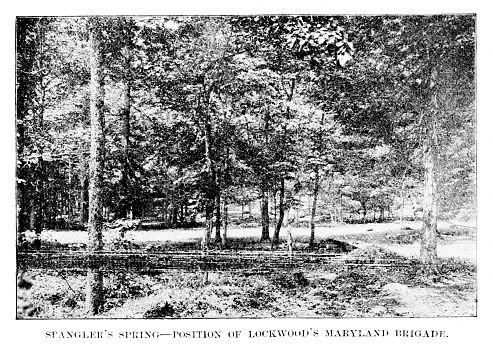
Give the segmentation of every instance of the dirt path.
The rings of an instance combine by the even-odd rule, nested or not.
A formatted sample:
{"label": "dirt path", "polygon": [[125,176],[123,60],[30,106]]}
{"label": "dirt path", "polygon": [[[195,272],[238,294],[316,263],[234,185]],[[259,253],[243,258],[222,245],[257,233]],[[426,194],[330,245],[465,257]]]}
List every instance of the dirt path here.
{"label": "dirt path", "polygon": [[[463,279],[450,281],[446,283],[439,283],[431,287],[410,287],[400,284],[389,284],[383,287],[384,296],[383,301],[393,300],[396,302],[393,311],[396,315],[407,317],[445,317],[472,316],[476,316],[476,294],[470,284],[471,282],[475,285],[474,280],[467,280]],[[468,285],[467,290],[460,290],[460,287]]]}

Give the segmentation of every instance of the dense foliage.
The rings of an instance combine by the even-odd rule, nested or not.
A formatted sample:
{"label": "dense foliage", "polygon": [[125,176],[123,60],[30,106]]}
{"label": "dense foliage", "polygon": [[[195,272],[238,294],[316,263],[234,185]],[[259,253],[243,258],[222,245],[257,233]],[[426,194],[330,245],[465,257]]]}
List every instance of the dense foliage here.
{"label": "dense foliage", "polygon": [[[210,238],[214,224],[219,241],[221,223],[227,228],[229,207],[242,209],[240,224],[248,219],[243,207],[260,202],[259,215],[248,209],[248,218],[262,222],[262,238],[270,238],[269,225],[275,224],[274,240],[284,223],[311,214],[313,227],[316,221],[385,219],[397,214],[419,218],[425,175],[424,152],[435,144],[436,150],[439,215],[449,217],[475,208],[475,17],[474,16],[342,16],[170,17],[101,17],[102,68],[104,86],[105,160],[102,192],[105,220],[132,218],[160,220],[165,226],[193,226],[205,223]],[[83,227],[88,220],[88,162],[90,131],[90,49],[87,18],[17,18],[17,188],[19,233],[29,229]]]}

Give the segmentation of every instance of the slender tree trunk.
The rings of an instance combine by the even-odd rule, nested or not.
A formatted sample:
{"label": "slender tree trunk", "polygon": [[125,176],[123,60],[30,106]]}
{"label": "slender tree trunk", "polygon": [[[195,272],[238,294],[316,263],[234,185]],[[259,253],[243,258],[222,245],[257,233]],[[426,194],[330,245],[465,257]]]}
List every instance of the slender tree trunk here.
{"label": "slender tree trunk", "polygon": [[205,229],[203,237],[201,244],[202,245],[202,249],[207,249],[209,244],[212,232],[212,219],[213,207],[209,205],[208,205],[205,210],[206,229]]}
{"label": "slender tree trunk", "polygon": [[28,174],[26,161],[23,159],[25,147],[29,141],[27,130],[26,119],[29,114],[30,104],[33,100],[33,90],[35,86],[31,72],[33,71],[36,53],[35,41],[31,39],[33,28],[39,19],[35,18],[17,18],[16,23],[17,34],[16,39],[16,48],[17,52],[16,61],[17,65],[16,74],[16,122],[17,160],[16,175],[17,179],[16,186],[17,214],[17,240],[19,245],[24,244],[24,231],[29,228],[29,217],[30,213],[29,206]]}
{"label": "slender tree trunk", "polygon": [[178,208],[176,204],[177,203],[173,204],[172,215],[172,225],[175,229],[177,227],[178,221]]}
{"label": "slender tree trunk", "polygon": [[184,223],[184,207],[183,203],[180,203],[180,224],[183,225]]}
{"label": "slender tree trunk", "polygon": [[68,178],[67,199],[67,210],[68,220],[70,223],[71,226],[73,222],[74,207],[73,196],[73,183],[72,164],[71,160],[69,157],[68,168]]}
{"label": "slender tree trunk", "polygon": [[221,238],[221,189],[217,179],[219,176],[218,172],[216,170],[216,181],[215,185],[216,189],[215,206],[215,212],[216,210],[215,219],[216,219],[215,226],[215,239],[216,243],[221,243],[222,239]]}
{"label": "slender tree trunk", "polygon": [[[274,222],[277,222],[277,202],[276,198],[277,194],[277,190],[274,190],[273,195],[273,206],[274,218]],[[274,235],[275,237],[275,232]]]}
{"label": "slender tree trunk", "polygon": [[399,215],[400,215],[400,224],[402,227],[403,223],[404,210],[405,198],[405,185],[406,181],[407,169],[405,169],[402,180],[401,185],[400,197],[401,201],[401,206]]}
{"label": "slender tree trunk", "polygon": [[223,215],[222,219],[223,223],[223,230],[221,236],[221,245],[224,247],[228,246],[227,245],[227,239],[228,219],[228,205],[226,197],[224,197],[223,200]]}
{"label": "slender tree trunk", "polygon": [[315,173],[314,186],[312,207],[310,227],[310,246],[313,246],[315,241],[315,220],[317,204],[317,199],[319,188],[319,170],[316,166]]}
{"label": "slender tree trunk", "polygon": [[167,217],[167,204],[163,199],[163,202],[161,208],[161,217],[163,221],[166,221]]}
{"label": "slender tree trunk", "polygon": [[[37,166],[35,172],[35,201],[34,213],[35,211],[34,224],[35,236],[34,247],[39,249],[41,240],[41,234],[43,226],[44,212],[43,208],[45,199],[44,195],[45,185],[45,165],[41,154],[40,153]],[[36,112],[37,116],[36,125],[36,131],[40,134],[42,134],[44,129],[44,113],[45,107],[46,87],[45,74],[43,73],[39,73],[37,84],[38,86],[36,98],[38,105]],[[38,34],[40,38],[39,55],[37,70],[42,70],[46,67],[45,54],[46,25],[40,25]]]}
{"label": "slender tree trunk", "polygon": [[35,177],[35,190],[33,204],[33,225],[35,233],[34,248],[39,250],[41,243],[41,234],[43,226],[44,187],[44,161],[40,155],[38,162],[36,166]]}
{"label": "slender tree trunk", "polygon": [[[261,237],[260,241],[270,240],[269,225],[270,225],[269,208],[269,197],[267,181],[266,174],[263,174],[261,182],[261,220],[262,230]],[[264,130],[263,128],[264,136],[264,142],[263,147],[266,152],[269,146],[269,129],[270,115],[268,109],[264,116]],[[267,164],[264,165],[267,167]]]}
{"label": "slender tree trunk", "polygon": [[437,124],[437,118],[439,111],[437,99],[436,82],[437,73],[434,68],[431,73],[430,84],[430,89],[432,90],[431,105],[432,109],[427,117],[424,118],[426,134],[423,159],[425,172],[424,185],[423,210],[423,226],[421,236],[420,260],[424,263],[430,264],[435,262],[437,255],[437,185],[436,179],[438,170],[437,159],[438,155]]}
{"label": "slender tree trunk", "polygon": [[204,102],[206,110],[204,111],[199,108],[199,112],[202,116],[204,128],[204,139],[205,157],[207,173],[207,181],[205,190],[206,208],[206,229],[203,236],[202,243],[202,248],[206,249],[209,244],[212,233],[212,220],[215,203],[215,198],[216,190],[215,185],[216,181],[213,161],[212,160],[212,140],[211,117],[208,109],[211,96],[212,90],[207,91],[209,92],[204,91]]}
{"label": "slender tree trunk", "polygon": [[421,237],[421,243],[420,258],[422,262],[429,263],[434,262],[437,256],[437,206],[436,183],[435,173],[436,169],[434,145],[428,144],[426,149],[424,158],[425,178],[423,205],[423,225]]}
{"label": "slender tree trunk", "polygon": [[269,226],[270,222],[269,217],[269,199],[268,194],[265,183],[262,183],[261,194],[261,223],[262,227],[261,240],[262,241],[270,240]]}
{"label": "slender tree trunk", "polygon": [[129,189],[130,183],[130,159],[129,155],[130,145],[131,126],[130,123],[131,101],[130,97],[131,91],[131,56],[130,49],[131,41],[129,28],[125,28],[125,44],[122,51],[124,59],[123,65],[124,69],[123,86],[123,98],[121,113],[122,161],[122,178],[120,184],[120,200],[117,212],[118,218],[127,218],[131,206]]}
{"label": "slender tree trunk", "polygon": [[[424,159],[425,179],[423,205],[423,225],[421,237],[421,243],[420,258],[423,263],[433,263],[437,257],[437,195],[436,172],[436,150],[434,130],[434,126],[433,123],[430,127],[429,134],[426,141]],[[431,122],[434,122],[433,117],[431,117]]]}
{"label": "slender tree trunk", "polygon": [[79,182],[79,223],[81,226],[88,222],[88,218],[89,214],[88,210],[89,206],[88,202],[89,200],[89,196],[88,189],[89,185],[88,176],[88,165],[86,157],[84,154],[84,148],[82,144],[79,144],[79,152],[78,156],[79,168],[78,167],[79,175],[78,174]]}
{"label": "slender tree trunk", "polygon": [[343,211],[343,207],[342,192],[340,195],[340,200],[339,204],[340,208],[340,221],[341,223],[344,222],[344,218],[343,216],[344,212]]}
{"label": "slender tree trunk", "polygon": [[279,242],[280,231],[284,220],[285,206],[284,200],[285,192],[285,180],[283,177],[280,182],[279,201],[279,217],[276,226],[273,238],[273,244],[278,244]]}
{"label": "slender tree trunk", "polygon": [[80,187],[81,185],[80,194],[80,198],[79,196],[80,203],[79,222],[82,226],[83,225],[88,222],[89,212],[89,203],[88,205],[89,198],[88,194],[89,196],[88,190],[89,182],[87,177],[85,173],[81,176],[80,183]]}
{"label": "slender tree trunk", "polygon": [[[102,235],[103,211],[102,191],[103,187],[104,153],[104,116],[103,112],[104,100],[104,95],[102,61],[103,59],[101,43],[101,26],[100,19],[96,18],[89,18],[89,43],[91,50],[90,58],[91,78],[90,90],[91,92],[90,109],[91,113],[91,139],[89,169],[89,212],[88,239],[87,250],[94,253],[102,250],[103,246]],[[87,311],[91,314],[95,314],[99,313],[104,302],[103,295],[103,275],[101,270],[97,269],[89,269],[87,273],[86,305]]]}

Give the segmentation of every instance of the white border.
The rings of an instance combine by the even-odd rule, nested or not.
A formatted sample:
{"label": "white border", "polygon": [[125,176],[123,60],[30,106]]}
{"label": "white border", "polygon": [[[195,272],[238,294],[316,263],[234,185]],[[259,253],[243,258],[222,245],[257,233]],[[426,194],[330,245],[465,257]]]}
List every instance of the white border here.
{"label": "white border", "polygon": [[[78,2],[56,1],[20,1],[16,4],[3,3],[1,27],[2,39],[2,100],[0,136],[2,158],[0,216],[2,239],[1,298],[1,337],[5,347],[29,348],[36,347],[65,348],[75,346],[103,347],[110,346],[134,347],[139,344],[151,348],[200,346],[204,348],[224,348],[234,346],[278,346],[351,347],[380,348],[411,347],[486,348],[491,345],[490,332],[492,316],[492,236],[489,219],[492,213],[491,168],[491,152],[493,148],[491,113],[489,106],[491,99],[491,25],[493,19],[488,8],[479,1],[411,1],[404,4],[396,1],[354,1],[350,2],[318,1],[277,1],[257,0],[243,1],[240,5],[235,1],[137,1],[131,2],[86,0]],[[15,288],[13,282],[15,275],[15,247],[14,167],[15,163],[14,98],[14,37],[15,15],[157,14],[250,14],[254,13],[269,14],[275,13],[388,14],[477,13],[478,33],[478,214],[479,221],[478,248],[479,305],[477,318],[411,319],[335,319],[305,320],[286,319],[242,320],[50,320],[15,321]],[[224,333],[231,330],[291,329],[306,330],[310,329],[435,329],[448,331],[449,338],[442,339],[404,338],[336,338],[270,339],[173,340],[169,339],[125,340],[95,340],[81,339],[61,340],[45,339],[45,330],[98,330],[127,331],[156,330],[162,332],[176,330],[220,330]]]}

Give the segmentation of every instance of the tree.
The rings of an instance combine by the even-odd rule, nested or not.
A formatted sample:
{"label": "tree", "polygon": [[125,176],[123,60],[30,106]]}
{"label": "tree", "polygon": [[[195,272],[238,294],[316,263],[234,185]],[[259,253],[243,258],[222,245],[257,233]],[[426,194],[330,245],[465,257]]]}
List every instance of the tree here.
{"label": "tree", "polygon": [[[198,223],[205,211],[204,248],[212,238],[225,245],[229,204],[261,201],[259,238],[277,243],[290,206],[297,200],[310,202],[310,244],[314,246],[317,217],[344,211],[365,220],[372,210],[380,217],[399,206],[402,213],[407,196],[427,186],[427,200],[428,231],[432,231],[439,214],[456,214],[462,207],[474,207],[474,21],[472,16],[343,16],[253,16],[249,17],[151,17],[99,19],[101,52],[99,75],[104,71],[104,165],[88,165],[91,114],[99,107],[90,98],[89,50],[94,44],[87,35],[85,18],[25,19],[19,22],[17,73],[18,188],[19,230],[61,227],[79,215],[81,224],[87,222],[89,178],[97,167],[103,175],[97,211],[104,210],[104,217],[90,218],[91,232],[97,235],[94,222],[128,217],[161,218],[169,227]],[[429,246],[433,251],[432,232]]]}
{"label": "tree", "polygon": [[[279,189],[279,217],[274,231],[273,242],[277,243],[287,207],[285,200],[285,182],[290,178],[293,167],[294,132],[290,134],[288,125],[296,119],[291,107],[300,77],[308,70],[319,65],[344,66],[350,58],[352,51],[352,45],[348,40],[343,28],[338,25],[338,19],[333,17],[285,16],[256,16],[231,20],[239,38],[243,37],[242,45],[258,67],[258,71],[252,72],[258,82],[255,87],[266,85],[262,89],[264,108],[257,108],[262,110],[264,130],[264,146],[263,166],[258,167],[260,189],[262,201],[262,240],[269,239],[268,190]],[[269,155],[265,150],[269,149]]]}
{"label": "tree", "polygon": [[[121,114],[122,159],[122,177],[120,185],[121,187],[121,203],[119,209],[118,216],[122,218],[126,218],[131,208],[130,197],[131,195],[129,189],[130,183],[130,145],[131,125],[130,121],[131,103],[131,89],[132,77],[131,66],[132,60],[131,53],[132,43],[131,22],[125,19],[122,19],[122,35],[124,43],[122,50],[123,66],[123,90]],[[133,213],[131,213],[131,217],[133,218]]]}
{"label": "tree", "polygon": [[[104,153],[105,144],[104,135],[104,87],[103,64],[103,27],[104,21],[100,18],[93,17],[88,20],[89,31],[90,59],[91,82],[90,87],[91,139],[89,169],[89,208],[88,243],[87,247],[88,251],[93,252],[101,251],[103,247],[102,235],[103,211],[103,200],[102,193],[103,187]],[[86,305],[89,312],[96,314],[100,311],[103,303],[103,275],[101,270],[88,270],[87,277]]]}
{"label": "tree", "polygon": [[423,223],[420,258],[423,263],[434,263],[437,257],[438,184],[438,180],[441,166],[439,162],[440,153],[446,148],[450,140],[446,135],[454,129],[463,127],[464,121],[471,117],[463,117],[472,112],[471,106],[474,101],[474,38],[475,18],[471,16],[433,16],[433,17],[408,18],[405,25],[421,34],[422,38],[417,42],[408,41],[406,48],[409,48],[409,61],[415,63],[418,58],[420,62],[419,69],[414,75],[414,90],[420,104],[417,109],[423,131],[423,156],[424,178],[423,209]]}
{"label": "tree", "polygon": [[[345,125],[347,131],[368,138],[365,147],[374,147],[380,143],[399,148],[397,142],[402,142],[402,134],[411,135],[406,139],[421,151],[423,182],[423,223],[420,259],[426,263],[433,263],[436,259],[438,200],[437,179],[442,165],[438,161],[441,152],[447,148],[450,138],[445,136],[464,126],[464,121],[470,120],[474,98],[474,16],[435,16],[358,17],[349,19],[355,34],[355,47],[357,54],[345,77],[341,79],[336,94],[332,95],[332,110],[337,110],[337,120]],[[412,163],[413,151],[400,152],[405,158],[404,162]],[[394,171],[393,177],[403,176],[407,167],[398,165],[399,171]],[[333,83],[325,80],[322,85],[326,86]],[[402,132],[405,128],[413,132]]]}
{"label": "tree", "polygon": [[16,173],[17,181],[16,185],[17,213],[17,223],[18,243],[23,244],[23,232],[27,229],[28,225],[29,198],[28,197],[28,179],[27,162],[24,157],[28,134],[28,119],[30,115],[31,105],[34,95],[34,90],[35,86],[34,79],[35,75],[33,74],[37,49],[35,37],[35,30],[38,19],[32,18],[18,18],[16,23],[17,27],[16,50],[17,48],[16,93],[16,99],[17,159]]}
{"label": "tree", "polygon": [[19,233],[18,240],[22,243],[22,233],[27,227],[34,229],[36,238],[34,242],[34,247],[39,248],[44,215],[44,197],[46,182],[45,162],[43,158],[45,151],[49,148],[44,123],[46,104],[46,96],[49,79],[51,57],[52,53],[47,44],[47,36],[50,30],[51,19],[45,18],[18,18],[17,25],[19,30],[16,43],[18,51],[17,61],[18,67],[17,74],[17,131],[18,153],[17,188]]}

